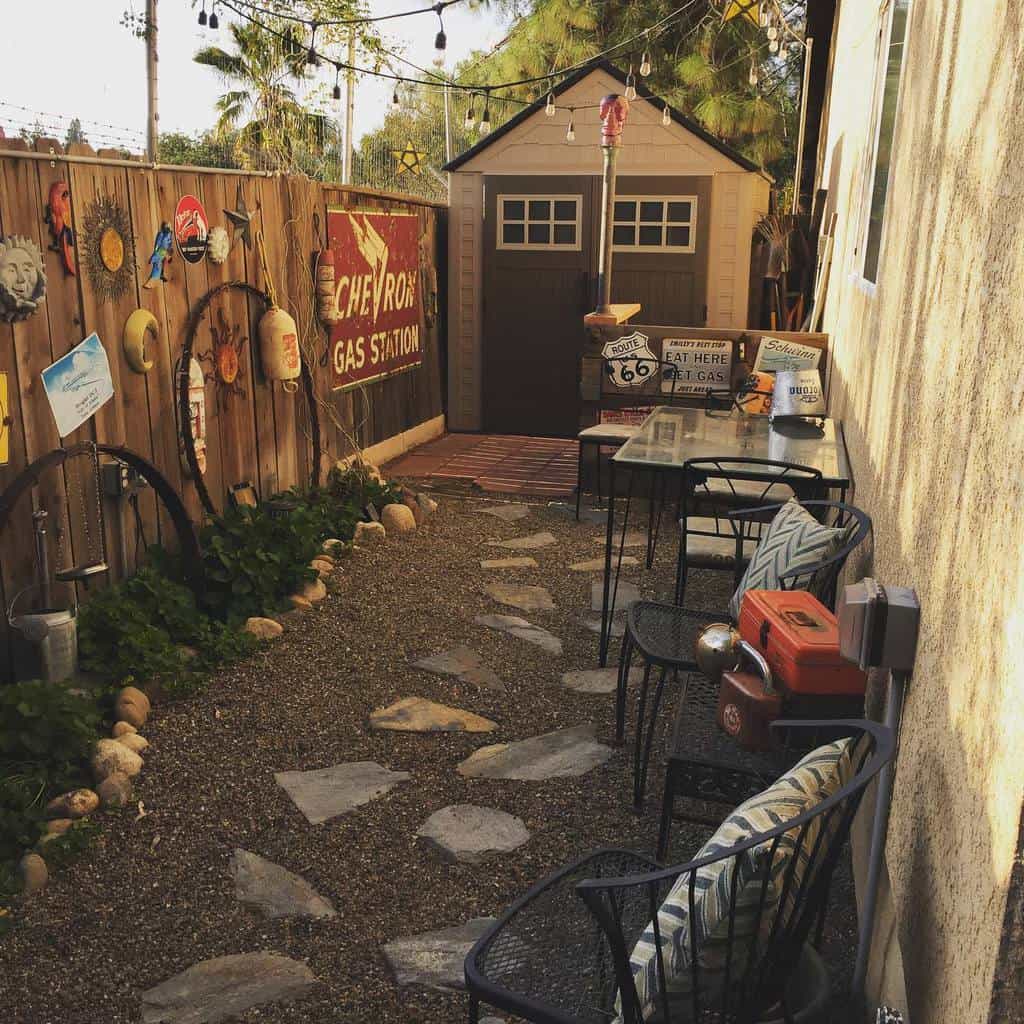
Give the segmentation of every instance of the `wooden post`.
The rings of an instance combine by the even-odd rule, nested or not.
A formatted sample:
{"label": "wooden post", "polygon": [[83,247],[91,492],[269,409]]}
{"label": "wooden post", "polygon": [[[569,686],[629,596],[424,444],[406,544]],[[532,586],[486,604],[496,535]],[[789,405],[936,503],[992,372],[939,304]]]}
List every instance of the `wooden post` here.
{"label": "wooden post", "polygon": [[342,180],[343,184],[352,184],[354,146],[352,137],[353,133],[355,86],[355,73],[354,68],[356,52],[356,43],[355,28],[351,27],[349,32],[348,47],[348,66],[346,78],[346,104],[344,150]]}
{"label": "wooden post", "polygon": [[604,314],[610,313],[611,306],[612,227],[616,189],[616,167],[618,148],[604,144],[603,152],[602,215],[601,213],[599,259],[597,272],[598,280],[598,301],[597,312]]}
{"label": "wooden post", "polygon": [[159,142],[158,83],[158,33],[157,0],[146,0],[146,20],[145,33],[147,76],[147,157],[150,162],[156,163],[158,159]]}
{"label": "wooden post", "polygon": [[801,193],[801,181],[804,141],[805,137],[809,83],[813,45],[813,38],[807,38],[805,42],[805,61],[802,82],[798,141],[796,153],[793,188],[792,214],[799,214],[799,205]]}

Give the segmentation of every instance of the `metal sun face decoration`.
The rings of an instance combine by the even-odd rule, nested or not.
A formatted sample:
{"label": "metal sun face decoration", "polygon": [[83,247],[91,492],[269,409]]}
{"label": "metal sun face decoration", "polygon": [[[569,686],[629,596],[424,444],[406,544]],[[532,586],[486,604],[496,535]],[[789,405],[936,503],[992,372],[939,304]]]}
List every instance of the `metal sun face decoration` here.
{"label": "metal sun face decoration", "polygon": [[199,358],[204,362],[211,363],[213,368],[212,379],[216,382],[218,399],[223,407],[231,395],[245,396],[246,392],[240,381],[245,375],[242,358],[242,353],[248,337],[242,333],[241,325],[230,325],[222,309],[218,309],[211,319],[210,329],[212,344],[211,350]]}
{"label": "metal sun face decoration", "polygon": [[24,236],[13,235],[0,239],[0,321],[8,323],[20,322],[33,314],[44,300],[47,283],[41,251],[34,241]]}
{"label": "metal sun face decoration", "polygon": [[101,302],[118,300],[129,291],[133,283],[135,258],[134,243],[128,214],[113,196],[95,199],[87,208],[79,242],[80,257],[93,290]]}

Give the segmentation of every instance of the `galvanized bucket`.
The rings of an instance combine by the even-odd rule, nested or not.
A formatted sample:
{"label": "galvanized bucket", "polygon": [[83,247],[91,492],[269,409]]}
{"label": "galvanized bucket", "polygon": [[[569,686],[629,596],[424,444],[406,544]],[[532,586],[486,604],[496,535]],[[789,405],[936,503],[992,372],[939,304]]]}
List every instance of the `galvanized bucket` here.
{"label": "galvanized bucket", "polygon": [[57,683],[76,675],[78,667],[77,628],[77,602],[73,609],[47,609],[15,614],[15,605],[21,595],[36,587],[34,585],[20,591],[11,603],[7,616],[9,625],[21,635],[34,649],[38,664],[38,676],[46,682]]}

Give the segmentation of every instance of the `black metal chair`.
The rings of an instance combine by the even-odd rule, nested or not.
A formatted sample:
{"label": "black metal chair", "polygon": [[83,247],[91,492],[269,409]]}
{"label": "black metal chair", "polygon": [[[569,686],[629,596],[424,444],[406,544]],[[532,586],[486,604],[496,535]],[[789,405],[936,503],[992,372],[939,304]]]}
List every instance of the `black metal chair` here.
{"label": "black metal chair", "polygon": [[683,466],[679,524],[680,536],[674,603],[684,605],[688,569],[695,568],[732,571],[737,586],[746,562],[745,550],[760,539],[760,532],[768,524],[756,519],[744,530],[737,530],[735,521],[727,518],[727,512],[743,508],[760,507],[795,497],[802,502],[825,499],[826,493],[820,469],[784,461],[754,458],[699,458],[686,461]]}
{"label": "black metal chair", "polygon": [[[624,740],[627,685],[634,653],[645,663],[637,703],[637,722],[634,749],[634,806],[639,813],[642,808],[657,717],[669,673],[677,680],[680,672],[696,674],[697,666],[693,654],[696,637],[711,622],[731,620],[728,612],[687,609],[678,605],[640,600],[628,608],[620,658],[616,694],[616,740]],[[780,578],[779,589],[811,590],[827,605],[834,607],[837,579],[848,557],[867,537],[871,530],[871,518],[859,508],[837,501],[806,501],[804,507],[825,520],[831,513],[830,525],[847,530],[847,539],[832,556]],[[747,541],[784,506],[777,504],[758,508],[730,511],[724,516]],[[648,716],[647,705],[651,673],[656,666],[660,670]]]}
{"label": "black metal chair", "polygon": [[[625,850],[600,850],[558,871],[531,888],[476,943],[464,961],[471,1024],[477,1023],[482,1003],[537,1024],[644,1024],[645,1018],[629,958],[644,932],[654,949],[653,976],[661,981],[645,1020],[662,1024],[776,1024],[821,1021],[829,983],[814,946],[821,941],[831,879],[867,785],[895,753],[892,731],[868,721],[818,723],[778,722],[786,729],[842,727],[853,737],[852,776],[829,796],[775,827],[677,866],[662,869],[647,857]],[[665,957],[673,942],[661,938],[658,912],[670,891],[687,898],[690,920],[696,919],[697,883],[724,862],[716,877],[732,887],[723,910],[725,927],[714,934],[722,939],[711,959],[708,948],[698,944],[698,928],[689,928],[686,946],[674,952],[683,956],[688,978],[670,994],[671,963]],[[765,869],[743,877],[744,899],[737,900],[740,875],[763,852]]]}

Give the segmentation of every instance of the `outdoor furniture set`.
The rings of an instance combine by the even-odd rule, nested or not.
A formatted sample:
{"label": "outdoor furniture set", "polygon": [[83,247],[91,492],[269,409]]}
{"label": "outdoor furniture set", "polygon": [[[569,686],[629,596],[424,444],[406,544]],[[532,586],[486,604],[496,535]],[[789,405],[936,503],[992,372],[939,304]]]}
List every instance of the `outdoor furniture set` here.
{"label": "outdoor furniture set", "polygon": [[[624,741],[630,669],[638,657],[644,669],[636,697],[633,807],[641,812],[663,695],[670,680],[679,694],[667,749],[667,770],[655,860],[627,850],[598,850],[539,882],[503,915],[473,947],[464,966],[473,1022],[482,1002],[539,1024],[718,1022],[725,1024],[821,1021],[830,990],[819,953],[830,883],[866,786],[895,757],[894,729],[863,719],[864,673],[839,657],[834,607],[841,568],[872,531],[868,515],[844,501],[851,477],[839,424],[778,423],[745,414],[733,401],[716,408],[658,407],[626,438],[610,461],[600,662],[604,666],[636,474],[651,475],[648,556],[652,555],[668,478],[679,486],[679,542],[674,603],[639,601],[627,608],[616,692],[616,738]],[[736,807],[721,823],[689,814],[689,818],[718,826],[714,835],[688,864],[661,867],[679,798]],[[688,571],[694,567],[731,572],[735,589],[729,608],[720,613],[684,607]],[[615,521],[616,470],[630,469],[622,519]]]}

